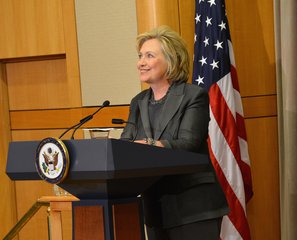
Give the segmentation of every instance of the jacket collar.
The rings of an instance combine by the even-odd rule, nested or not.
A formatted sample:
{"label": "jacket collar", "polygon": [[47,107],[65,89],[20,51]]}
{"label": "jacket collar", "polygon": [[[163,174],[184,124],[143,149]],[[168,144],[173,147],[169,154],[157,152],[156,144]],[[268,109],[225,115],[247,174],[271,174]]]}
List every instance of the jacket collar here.
{"label": "jacket collar", "polygon": [[[159,126],[156,133],[154,138],[158,141],[167,125],[179,108],[181,103],[184,96],[184,91],[185,83],[177,84],[179,83],[174,83],[171,87],[166,100],[164,104],[162,115],[162,117],[160,120]],[[143,99],[138,101],[142,122],[146,136],[151,139],[152,135],[149,119],[148,107],[150,95],[152,90],[146,92],[146,94]]]}

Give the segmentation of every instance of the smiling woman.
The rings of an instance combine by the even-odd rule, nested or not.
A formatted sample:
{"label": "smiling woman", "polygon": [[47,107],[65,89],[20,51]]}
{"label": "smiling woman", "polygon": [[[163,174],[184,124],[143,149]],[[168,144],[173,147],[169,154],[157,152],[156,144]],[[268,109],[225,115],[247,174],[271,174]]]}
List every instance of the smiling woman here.
{"label": "smiling woman", "polygon": [[[189,56],[184,42],[178,34],[167,27],[163,26],[139,35],[137,39],[137,48],[139,55],[137,66],[141,81],[146,83],[151,87],[143,91],[133,98],[130,105],[130,112],[128,122],[134,123],[126,125],[121,137],[123,139],[130,139],[136,143],[202,153],[208,155],[207,143],[209,116],[209,101],[207,92],[197,85],[187,84],[189,72]],[[144,216],[149,240],[167,240],[218,239],[219,235],[222,216],[228,213],[229,209],[223,192],[216,177],[210,160],[208,166],[202,171],[191,174],[164,177],[142,194]]]}

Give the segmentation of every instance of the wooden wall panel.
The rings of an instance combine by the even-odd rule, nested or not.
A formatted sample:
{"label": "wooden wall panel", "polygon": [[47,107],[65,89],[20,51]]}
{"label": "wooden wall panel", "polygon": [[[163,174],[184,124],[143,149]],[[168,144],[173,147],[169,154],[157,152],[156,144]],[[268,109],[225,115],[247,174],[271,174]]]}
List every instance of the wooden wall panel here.
{"label": "wooden wall panel", "polygon": [[234,1],[230,0],[226,0],[226,4],[228,17],[235,57],[241,93],[242,96],[269,95],[276,94],[276,79],[275,62],[274,39],[274,18],[273,1],[271,0]]}
{"label": "wooden wall panel", "polygon": [[254,118],[272,116],[276,116],[277,114],[277,102],[276,95],[268,95],[266,96],[262,96],[248,97],[242,98],[242,101],[244,113],[245,118]]}
{"label": "wooden wall panel", "polygon": [[78,107],[82,106],[82,102],[80,80],[79,61],[78,52],[77,35],[76,26],[75,11],[74,0],[62,0],[61,3],[62,3],[63,19],[64,33],[65,45],[66,59],[67,81],[67,88],[66,88],[69,98],[69,107]]}
{"label": "wooden wall panel", "polygon": [[7,82],[6,84],[5,70],[4,66],[0,63],[0,114],[1,118],[0,125],[0,178],[0,197],[0,220],[1,224],[0,231],[0,237],[1,239],[5,236],[15,223],[16,219],[16,210],[15,193],[14,184],[8,177],[5,173],[7,153],[8,151],[8,144],[11,139],[10,130],[10,125],[8,109],[9,109],[8,103]]}
{"label": "wooden wall panel", "polygon": [[63,26],[63,16],[61,4],[61,0],[9,0],[11,1],[4,0],[0,0],[0,14],[1,18],[0,25],[1,32],[0,37],[0,59],[23,57],[58,54],[65,53]]}
{"label": "wooden wall panel", "polygon": [[[39,141],[47,137],[57,137],[61,135],[63,133],[64,129],[53,129],[35,130],[30,129],[28,130],[12,130],[11,132],[13,141]],[[75,137],[78,139],[83,139],[83,132],[79,130],[79,131],[76,132]],[[63,138],[64,139],[70,139],[72,132],[68,132]]]}
{"label": "wooden wall panel", "polygon": [[9,63],[6,64],[7,70],[9,101],[10,110],[36,109],[55,108],[69,107],[70,103],[68,92],[68,84],[66,72],[66,66],[65,59],[57,59],[55,60],[47,60],[23,62]]}
{"label": "wooden wall panel", "polygon": [[151,30],[155,27],[162,25],[167,25],[179,33],[179,17],[178,0],[136,0],[136,5],[138,28],[138,33],[140,33]]}
{"label": "wooden wall panel", "polygon": [[[180,34],[185,41],[186,41],[187,47],[189,53],[190,59],[193,59],[194,53],[194,34],[195,30],[194,26],[195,22],[194,23],[195,11],[195,1],[183,0],[179,0],[179,8],[180,28]],[[193,63],[192,65],[190,62],[190,70],[188,82],[192,82]]]}
{"label": "wooden wall panel", "polygon": [[[32,129],[58,129],[67,128],[79,122],[79,120],[95,112],[99,108],[95,107],[89,107],[91,108],[84,107],[86,108],[64,109],[42,110],[14,111],[10,111],[11,125],[11,130]],[[111,122],[112,118],[119,118],[127,120],[129,111],[129,106],[111,106],[103,109],[95,115],[93,119],[84,125],[82,127],[119,127],[124,125],[113,125]]]}
{"label": "wooden wall panel", "polygon": [[252,174],[254,195],[249,204],[247,205],[248,219],[251,231],[252,239],[257,240],[267,239],[272,240],[276,240],[280,239],[280,223],[279,176],[278,167],[279,169],[278,157],[277,117],[269,117],[265,118],[246,119],[246,124],[251,162],[251,170]]}

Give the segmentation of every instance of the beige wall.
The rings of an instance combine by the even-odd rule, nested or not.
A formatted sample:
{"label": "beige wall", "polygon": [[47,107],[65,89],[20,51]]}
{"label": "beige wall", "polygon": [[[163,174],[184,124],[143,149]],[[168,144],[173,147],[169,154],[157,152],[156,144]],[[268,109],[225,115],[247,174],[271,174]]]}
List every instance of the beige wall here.
{"label": "beige wall", "polygon": [[[2,64],[0,75],[1,84],[0,93],[1,102],[0,111],[3,120],[0,125],[1,141],[0,158],[0,195],[5,196],[0,203],[0,222],[5,224],[0,227],[0,238],[4,235],[12,225],[16,217],[20,217],[36,200],[39,196],[52,193],[51,185],[41,182],[18,182],[15,186],[4,173],[8,144],[9,140],[22,140],[39,139],[49,136],[57,136],[66,128],[93,111],[95,108],[82,108],[80,73],[77,40],[74,0],[0,0],[0,53]],[[245,115],[250,154],[255,195],[248,206],[248,216],[253,239],[280,239],[279,218],[279,196],[277,142],[277,127],[273,20],[273,0],[232,1],[227,0],[226,5],[233,43]],[[193,36],[194,0],[137,0],[135,5],[137,19],[133,26],[137,26],[137,31],[142,32],[158,25],[167,24],[180,33],[187,42],[191,55],[193,51]],[[46,239],[46,212],[42,211],[38,217],[32,219],[20,235],[20,239]],[[87,126],[109,126],[111,117],[127,118],[128,106],[109,108]],[[98,82],[103,82],[104,92],[108,93],[113,92],[113,78],[109,79],[107,85],[105,79],[100,78]],[[92,105],[101,104],[96,91]],[[64,239],[69,239],[71,234],[69,229]],[[118,57],[118,51],[109,55]],[[77,137],[81,138],[83,134],[79,131]],[[70,216],[66,216],[65,222],[69,221]],[[137,80],[134,87],[139,88]],[[135,71],[134,66],[131,72]]]}
{"label": "beige wall", "polygon": [[111,0],[90,0],[86,1],[82,0],[75,0],[76,21],[78,40],[78,45],[83,106],[89,106],[101,104],[106,100],[110,100],[111,104],[129,104],[132,96],[136,95],[140,90],[140,85],[136,68],[137,54],[135,46],[135,41],[137,34],[136,7],[134,1]]}

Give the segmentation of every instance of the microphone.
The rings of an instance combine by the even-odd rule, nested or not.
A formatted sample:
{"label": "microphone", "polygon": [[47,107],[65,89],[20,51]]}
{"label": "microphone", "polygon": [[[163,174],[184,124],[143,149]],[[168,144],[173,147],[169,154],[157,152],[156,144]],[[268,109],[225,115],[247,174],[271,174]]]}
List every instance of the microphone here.
{"label": "microphone", "polygon": [[78,128],[84,124],[85,123],[92,119],[94,115],[100,111],[101,109],[110,105],[110,102],[107,100],[103,102],[102,106],[99,107],[94,113],[87,116],[80,120],[80,122],[74,125],[69,128],[62,134],[61,135],[59,138],[59,139],[61,138],[68,132],[72,129],[74,129],[74,130],[71,136],[71,139],[74,139],[74,135]]}
{"label": "microphone", "polygon": [[[112,119],[112,123],[115,124],[119,124],[128,123],[122,119]],[[133,124],[135,123],[130,123]]]}
{"label": "microphone", "polygon": [[115,124],[121,124],[125,123],[128,124],[132,124],[134,126],[135,130],[135,135],[131,141],[134,142],[136,138],[138,133],[138,129],[135,123],[127,121],[125,121],[122,119],[114,119],[116,118],[112,119],[112,123]]}

